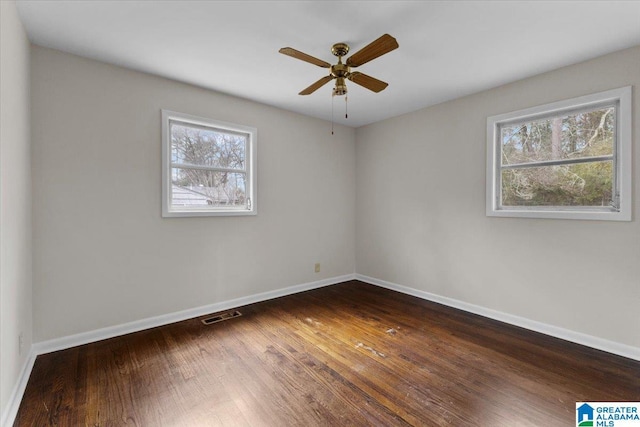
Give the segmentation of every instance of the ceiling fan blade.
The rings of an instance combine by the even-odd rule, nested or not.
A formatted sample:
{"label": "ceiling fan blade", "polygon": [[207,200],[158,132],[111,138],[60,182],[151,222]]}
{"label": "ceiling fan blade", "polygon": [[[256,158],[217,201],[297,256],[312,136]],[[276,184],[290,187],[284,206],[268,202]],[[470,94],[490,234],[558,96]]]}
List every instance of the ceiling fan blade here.
{"label": "ceiling fan blade", "polygon": [[334,78],[331,74],[320,79],[299,93],[299,95],[308,95],[312,93],[330,81]]}
{"label": "ceiling fan blade", "polygon": [[347,78],[355,83],[364,87],[372,91],[377,93],[385,89],[389,85],[386,82],[379,80],[368,75],[358,72],[352,72]]}
{"label": "ceiling fan blade", "polygon": [[323,68],[330,68],[331,64],[319,59],[289,47],[284,47],[279,50],[279,53],[281,53],[303,61],[319,66]]}
{"label": "ceiling fan blade", "polygon": [[357,67],[366,63],[395,49],[399,47],[396,39],[388,34],[385,34],[357,52],[347,59],[346,64],[351,67]]}

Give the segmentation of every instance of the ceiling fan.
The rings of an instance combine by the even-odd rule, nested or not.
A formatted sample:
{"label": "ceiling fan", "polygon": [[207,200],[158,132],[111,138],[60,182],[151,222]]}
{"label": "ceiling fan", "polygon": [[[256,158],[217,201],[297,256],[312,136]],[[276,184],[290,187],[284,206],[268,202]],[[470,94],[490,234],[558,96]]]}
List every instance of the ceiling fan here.
{"label": "ceiling fan", "polygon": [[345,43],[337,43],[332,46],[331,51],[334,55],[338,57],[338,63],[334,65],[289,47],[280,48],[279,52],[292,57],[321,67],[330,69],[330,74],[320,79],[299,93],[299,95],[309,95],[327,83],[335,79],[336,81],[333,91],[333,95],[346,95],[347,89],[345,78],[376,93],[385,89],[388,85],[388,83],[356,71],[352,73],[351,68],[356,68],[399,47],[397,40],[388,34],[384,34],[348,58],[344,64],[341,59],[349,52],[349,46]]}

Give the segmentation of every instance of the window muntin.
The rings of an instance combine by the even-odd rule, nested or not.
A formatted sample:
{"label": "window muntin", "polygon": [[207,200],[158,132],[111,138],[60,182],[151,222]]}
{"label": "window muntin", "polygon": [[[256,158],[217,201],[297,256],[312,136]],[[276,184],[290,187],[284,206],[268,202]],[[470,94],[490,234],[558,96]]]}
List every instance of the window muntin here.
{"label": "window muntin", "polygon": [[528,217],[631,220],[630,127],[631,117],[630,110],[631,88],[627,87],[538,107],[487,118],[487,216],[523,216]]}
{"label": "window muntin", "polygon": [[163,110],[163,216],[204,216],[227,215],[251,215],[256,213],[255,202],[255,144],[257,131],[253,128],[211,120]]}

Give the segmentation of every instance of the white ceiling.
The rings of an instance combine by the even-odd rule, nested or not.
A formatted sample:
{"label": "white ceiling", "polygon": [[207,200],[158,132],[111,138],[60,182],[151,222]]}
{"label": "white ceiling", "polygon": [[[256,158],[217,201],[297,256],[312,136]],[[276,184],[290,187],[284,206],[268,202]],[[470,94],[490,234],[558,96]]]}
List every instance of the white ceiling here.
{"label": "white ceiling", "polygon": [[331,63],[336,59],[329,51],[334,42],[347,42],[354,53],[384,33],[389,33],[398,40],[400,48],[362,66],[358,70],[389,83],[389,87],[377,95],[349,81],[349,119],[345,119],[343,98],[334,99],[336,122],[356,127],[439,103],[632,46],[640,45],[640,1],[344,1],[340,2],[246,1],[87,1],[18,0],[18,8],[30,40],[35,44],[166,77],[323,119],[331,120],[331,83],[307,97],[296,94],[326,74],[326,70],[278,53],[279,47],[292,47]]}

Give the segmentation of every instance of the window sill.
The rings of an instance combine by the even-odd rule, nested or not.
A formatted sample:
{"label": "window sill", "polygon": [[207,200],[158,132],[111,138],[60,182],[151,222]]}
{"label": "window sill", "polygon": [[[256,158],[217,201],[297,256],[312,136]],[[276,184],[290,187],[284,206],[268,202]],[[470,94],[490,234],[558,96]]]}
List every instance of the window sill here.
{"label": "window sill", "polygon": [[257,211],[255,210],[236,210],[214,211],[199,210],[181,211],[163,211],[162,216],[163,218],[182,217],[205,217],[228,216],[253,216],[257,215]]}
{"label": "window sill", "polygon": [[529,218],[556,219],[585,220],[623,221],[631,221],[631,212],[626,210],[616,211],[592,211],[550,210],[534,209],[488,209],[486,215],[490,217],[506,217]]}

